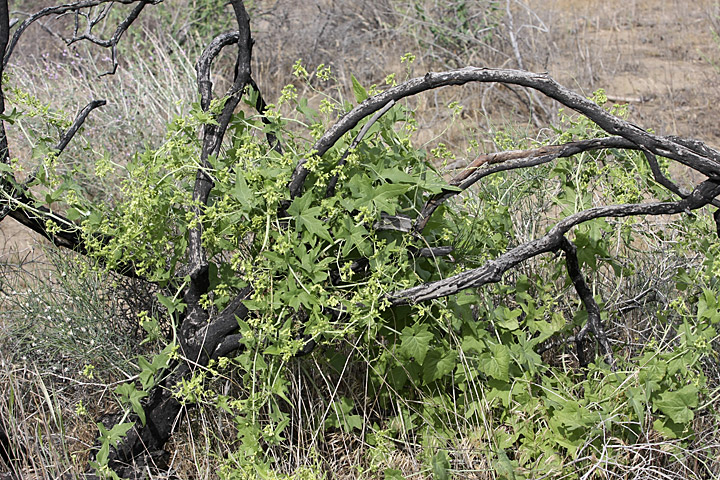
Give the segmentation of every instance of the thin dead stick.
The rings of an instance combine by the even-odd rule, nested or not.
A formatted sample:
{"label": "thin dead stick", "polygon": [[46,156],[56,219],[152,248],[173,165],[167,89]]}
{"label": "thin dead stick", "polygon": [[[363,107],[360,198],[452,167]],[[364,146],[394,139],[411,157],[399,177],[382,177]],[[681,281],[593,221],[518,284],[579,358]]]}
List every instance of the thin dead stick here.
{"label": "thin dead stick", "polygon": [[347,158],[352,151],[355,150],[374,123],[391,108],[395,105],[395,100],[390,100],[381,110],[377,111],[363,127],[351,144],[346,150],[338,162],[336,168],[338,171],[330,180],[326,192],[326,197],[330,197],[334,195],[336,185],[339,178],[339,171],[345,164]]}

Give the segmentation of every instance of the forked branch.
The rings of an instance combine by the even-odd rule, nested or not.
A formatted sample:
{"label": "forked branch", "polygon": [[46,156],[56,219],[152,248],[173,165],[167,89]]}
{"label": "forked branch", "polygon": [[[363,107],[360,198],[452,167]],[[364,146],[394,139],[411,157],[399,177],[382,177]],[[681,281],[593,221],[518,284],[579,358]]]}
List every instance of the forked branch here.
{"label": "forked branch", "polygon": [[577,225],[597,218],[638,216],[645,215],[664,215],[677,214],[697,209],[710,203],[716,196],[720,195],[720,180],[710,179],[698,185],[688,197],[676,202],[659,202],[605,206],[591,208],[569,216],[559,222],[544,236],[513,248],[497,258],[476,269],[469,270],[445,279],[420,285],[404,290],[391,293],[386,296],[392,306],[417,303],[445,297],[470,288],[477,288],[486,284],[500,282],[504,273],[522,262],[541,254],[559,249],[564,235]]}
{"label": "forked branch", "polygon": [[423,230],[433,212],[444,202],[450,198],[465,190],[486,176],[503,171],[531,167],[550,162],[558,158],[569,157],[587,151],[613,148],[640,149],[635,144],[621,137],[608,137],[602,138],[578,141],[560,145],[552,145],[526,150],[520,150],[506,151],[482,155],[477,158],[448,183],[457,189],[449,189],[434,196],[428,200],[415,221],[414,230],[419,233]]}

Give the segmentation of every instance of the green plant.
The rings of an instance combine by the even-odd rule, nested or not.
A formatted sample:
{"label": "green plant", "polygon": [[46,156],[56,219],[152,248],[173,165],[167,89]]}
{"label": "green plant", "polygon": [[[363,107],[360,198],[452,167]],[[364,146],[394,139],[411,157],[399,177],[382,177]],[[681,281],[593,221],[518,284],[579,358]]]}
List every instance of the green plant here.
{"label": "green plant", "polygon": [[[21,184],[9,163],[3,168],[7,213],[50,239],[95,261],[83,274],[138,276],[156,288],[159,308],[137,314],[150,344],[163,349],[151,358],[137,357],[138,377],[113,389],[124,408],[117,424],[102,426],[94,466],[113,478],[144,449],[163,449],[184,406],[218,412],[232,427],[231,439],[215,450],[225,478],[309,476],[304,462],[282,462],[294,453],[313,464],[332,436],[360,448],[356,476],[428,474],[440,479],[478,470],[473,463],[479,457],[501,477],[578,476],[578,468],[613,474],[631,466],[631,446],[661,438],[669,455],[691,452],[694,416],[713,402],[703,363],[712,358],[717,306],[711,293],[716,281],[715,248],[708,243],[703,264],[681,271],[666,267],[679,286],[699,285],[686,302],[671,287],[672,301],[659,303],[650,333],[634,348],[620,348],[607,333],[621,307],[608,308],[609,283],[630,285],[637,273],[638,250],[648,251],[650,261],[668,258],[663,239],[687,228],[704,233],[700,243],[711,237],[709,220],[686,219],[638,231],[637,217],[699,212],[717,197],[717,152],[696,142],[655,135],[626,122],[623,111],[602,108],[607,99],[600,90],[591,101],[567,90],[545,76],[516,71],[469,68],[427,75],[379,90],[350,77],[356,104],[324,98],[316,110],[294,84],[284,87],[275,105],[266,105],[251,76],[249,19],[241,2],[232,2],[240,32],[220,35],[197,62],[199,100],[171,121],[163,144],[143,148],[125,164],[100,158],[96,170],[112,174],[120,188],[112,203],[85,192],[72,170],[52,167],[62,148],[45,153],[43,174]],[[495,82],[531,86],[588,117],[564,116],[553,137],[526,144],[513,143],[511,132],[495,136],[496,144],[519,149],[482,155],[449,182],[428,161],[453,159],[452,149],[440,143],[428,153],[413,146],[414,114],[401,100],[424,90],[469,82]],[[238,58],[232,85],[224,97],[213,97],[209,68],[221,47],[238,43]],[[671,184],[656,153],[709,175],[689,197]],[[300,62],[293,69],[309,92],[332,75],[325,66],[312,79]],[[417,461],[411,468],[397,468],[392,455],[409,451]]]}

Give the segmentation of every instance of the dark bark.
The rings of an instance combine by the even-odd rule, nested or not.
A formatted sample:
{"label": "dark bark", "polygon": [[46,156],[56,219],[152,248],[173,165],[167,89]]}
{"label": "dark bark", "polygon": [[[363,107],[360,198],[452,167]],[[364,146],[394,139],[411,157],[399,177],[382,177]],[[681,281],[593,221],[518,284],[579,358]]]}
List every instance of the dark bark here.
{"label": "dark bark", "polygon": [[[134,419],[135,425],[117,447],[111,449],[109,466],[121,475],[133,478],[138,470],[138,464],[143,465],[149,462],[148,455],[155,461],[164,458],[162,450],[177,426],[183,405],[173,394],[182,380],[190,380],[196,369],[207,365],[208,360],[226,356],[239,349],[242,336],[233,333],[238,327],[237,318],[245,319],[249,312],[242,302],[251,295],[252,289],[246,288],[228,306],[201,329],[196,332],[194,338],[184,340],[198,349],[197,362],[189,361],[187,356],[173,363],[164,374],[163,378],[151,391],[149,396],[143,406],[147,422],[143,426],[138,419]],[[110,418],[108,428],[121,419],[117,416]]]}
{"label": "dark bark", "polygon": [[556,250],[560,247],[565,234],[573,227],[596,218],[678,214],[697,209],[710,203],[716,196],[720,195],[720,182],[712,179],[699,184],[684,200],[673,202],[657,202],[641,204],[630,204],[596,207],[569,216],[559,222],[544,236],[518,246],[495,259],[478,268],[466,271],[445,279],[420,285],[387,295],[391,305],[404,305],[422,302],[449,296],[469,288],[477,288],[487,284],[500,282],[503,274],[520,263],[544,253]]}
{"label": "dark bark", "polygon": [[[208,158],[219,153],[223,139],[232,115],[240,100],[245,88],[249,84],[251,77],[251,62],[252,41],[248,15],[241,0],[231,1],[239,27],[238,42],[238,51],[235,68],[235,77],[232,85],[226,94],[224,105],[214,124],[205,125],[202,134],[201,168],[197,171],[193,194],[193,204],[191,208],[195,218],[199,220],[205,207],[214,184],[206,170],[209,166]],[[187,308],[187,313],[179,328],[182,354],[192,361],[202,363],[208,360],[207,354],[203,350],[203,338],[197,335],[207,323],[210,317],[209,312],[199,303],[208,290],[209,286],[207,253],[202,245],[203,224],[198,221],[196,226],[189,231],[187,255],[190,281],[183,295]],[[212,85],[210,78],[210,65],[228,40],[215,40],[204,53],[196,66],[198,78],[198,89],[201,96],[201,105],[204,110],[209,110],[213,98]]]}
{"label": "dark bark", "polygon": [[602,324],[600,308],[595,300],[589,287],[582,273],[577,256],[577,247],[563,236],[559,247],[565,252],[567,271],[577,293],[585,307],[588,317],[586,324],[575,337],[575,341],[578,346],[577,348],[581,366],[585,367],[589,364],[591,360],[587,359],[584,350],[583,344],[587,330],[591,331],[600,345],[606,360],[613,371],[616,370],[616,365],[608,339]]}
{"label": "dark bark", "polygon": [[[367,99],[344,116],[319,139],[312,148],[319,156],[323,155],[346,133],[356,126],[359,122],[382,108],[390,102],[444,86],[461,85],[471,82],[490,83],[499,83],[523,86],[534,89],[557,101],[561,104],[586,116],[608,133],[622,137],[636,145],[641,145],[653,153],[673,159],[710,177],[720,175],[720,152],[701,144],[690,141],[680,141],[673,137],[660,137],[609,113],[588,99],[560,85],[547,75],[516,70],[466,67],[458,70],[436,73],[428,73],[424,76],[415,78]],[[289,185],[290,196],[295,197],[301,192],[308,171],[303,167],[307,160],[302,160],[297,165]]]}
{"label": "dark bark", "polygon": [[432,197],[425,205],[415,221],[414,230],[419,233],[423,230],[434,211],[445,201],[470,187],[486,176],[503,171],[531,167],[550,162],[558,158],[570,157],[579,153],[586,151],[614,148],[639,149],[634,143],[620,137],[603,138],[579,141],[560,145],[551,145],[528,150],[506,151],[481,155],[467,166],[464,170],[450,181],[448,185],[458,188],[440,193]]}

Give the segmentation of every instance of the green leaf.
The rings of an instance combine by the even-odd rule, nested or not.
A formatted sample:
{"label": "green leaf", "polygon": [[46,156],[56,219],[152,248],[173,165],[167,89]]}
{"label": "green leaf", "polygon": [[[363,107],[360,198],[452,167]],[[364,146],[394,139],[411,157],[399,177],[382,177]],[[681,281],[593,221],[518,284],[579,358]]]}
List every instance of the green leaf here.
{"label": "green leaf", "polygon": [[145,425],[146,419],[144,409],[139,401],[148,395],[147,392],[141,390],[137,390],[132,383],[128,383],[118,386],[114,391],[120,396],[122,401],[130,404],[133,410],[138,416],[142,424]]}
{"label": "green leaf", "polygon": [[411,185],[403,184],[390,184],[388,183],[374,188],[372,195],[367,197],[367,200],[371,201],[379,212],[385,212],[391,215],[395,215],[398,203],[395,199],[407,192]]}
{"label": "green leaf", "polygon": [[495,398],[499,399],[503,406],[507,408],[509,406],[512,394],[512,390],[511,386],[507,381],[503,381],[490,378],[487,383],[489,390],[484,394],[488,402],[492,402]]}
{"label": "green leaf", "polygon": [[563,405],[563,408],[554,412],[552,420],[560,424],[570,431],[576,430],[585,431],[585,429],[598,421],[597,415],[590,411],[585,407],[580,405],[577,401],[569,400]]}
{"label": "green leaf", "polygon": [[244,176],[242,169],[237,169],[235,184],[230,193],[237,201],[249,208],[253,207],[257,202],[255,195],[248,185]]}
{"label": "green leaf", "polygon": [[405,480],[405,478],[400,470],[392,469],[385,469],[383,473],[384,475],[384,479],[387,480]]}
{"label": "green leaf", "polygon": [[167,297],[161,294],[162,293],[157,293],[157,296],[159,301],[168,311],[169,315],[171,315],[175,312],[176,308],[175,301],[173,298]]}
{"label": "green leaf", "polygon": [[439,350],[432,350],[427,355],[423,363],[423,375],[425,383],[430,383],[447,375],[453,371],[455,367],[457,358],[457,353],[453,350],[449,350],[443,353]]}
{"label": "green leaf", "polygon": [[358,430],[362,430],[363,420],[360,415],[352,415],[351,412],[353,410],[354,404],[352,400],[346,397],[341,397],[339,400],[333,403],[334,415],[329,415],[325,422],[327,426],[339,428],[346,432],[350,432],[354,429]]}
{"label": "green leaf", "polygon": [[379,172],[379,176],[394,183],[409,183],[414,185],[418,183],[419,179],[415,176],[409,174],[403,171],[396,167],[392,167],[390,168],[386,168]]}
{"label": "green leaf", "polygon": [[517,470],[517,465],[509,459],[506,453],[503,449],[498,449],[496,453],[498,458],[493,463],[493,464],[499,479],[514,480],[516,479],[515,471]]}
{"label": "green leaf", "polygon": [[673,422],[670,418],[664,417],[656,418],[653,424],[653,428],[658,432],[666,437],[676,439],[685,436],[687,433],[687,425]]}
{"label": "green leaf", "polygon": [[142,356],[138,356],[138,363],[141,370],[139,376],[139,378],[144,389],[146,390],[152,387],[154,383],[154,376],[157,370],[155,367]]}
{"label": "green leaf", "polygon": [[505,306],[499,306],[494,310],[495,322],[504,328],[511,331],[519,329],[519,324],[518,319],[521,314],[521,309],[515,309],[511,310]]}
{"label": "green leaf", "polygon": [[645,392],[641,388],[637,387],[631,387],[626,391],[626,395],[628,399],[628,402],[635,412],[637,416],[639,424],[641,427],[645,425],[645,421],[646,403]]}
{"label": "green leaf", "polygon": [[69,207],[66,212],[66,216],[69,220],[74,221],[75,221],[84,216],[86,215],[79,210],[73,207]]}
{"label": "green leaf", "polygon": [[436,480],[448,480],[450,477],[450,461],[448,455],[444,450],[440,450],[432,457],[431,461],[433,472],[433,478]]}
{"label": "green leaf", "polygon": [[674,423],[682,424],[686,424],[693,420],[694,414],[691,409],[697,407],[698,401],[698,389],[693,385],[687,385],[681,389],[673,392],[665,392],[661,394],[659,399],[652,404],[663,413],[669,417]]}
{"label": "green leaf", "polygon": [[299,100],[297,107],[296,105],[296,110],[305,116],[309,120],[314,123],[318,123],[318,112],[308,106],[308,99],[304,97]]}
{"label": "green leaf", "polygon": [[489,346],[490,352],[483,354],[480,358],[479,367],[482,372],[488,376],[500,380],[509,381],[510,352],[507,346],[500,344],[490,344]]}
{"label": "green leaf", "polygon": [[423,364],[428,351],[430,342],[433,338],[433,334],[429,332],[427,326],[416,325],[405,327],[402,332],[400,338],[401,343],[399,348],[400,352],[408,358],[414,358],[419,364]]}
{"label": "green leaf", "polygon": [[131,422],[129,423],[121,423],[114,426],[108,432],[106,429],[108,440],[113,446],[124,437],[129,430],[135,425]]}
{"label": "green leaf", "polygon": [[354,247],[357,247],[359,253],[364,256],[370,256],[372,243],[366,241],[366,239],[369,234],[363,225],[355,223],[349,216],[343,218],[342,228],[340,234],[345,241],[342,250],[343,256],[347,256],[351,252]]}
{"label": "green leaf", "polygon": [[312,201],[312,192],[310,190],[301,197],[296,198],[288,209],[287,212],[295,218],[297,231],[303,229],[314,235],[318,236],[330,242],[334,241],[329,232],[323,221],[317,218],[321,211],[321,207],[317,206],[316,207],[308,208]]}
{"label": "green leaf", "polygon": [[480,296],[475,293],[471,291],[465,290],[457,295],[456,301],[458,305],[477,305],[480,301]]}
{"label": "green leaf", "polygon": [[110,446],[108,441],[103,441],[101,447],[96,456],[96,460],[98,464],[102,465],[106,465],[108,461],[109,453],[109,448]]}
{"label": "green leaf", "polygon": [[5,121],[12,125],[13,124],[15,123],[18,118],[22,115],[22,112],[18,111],[14,106],[12,110],[9,114],[0,114],[0,120]]}
{"label": "green leaf", "polygon": [[359,82],[354,75],[351,74],[351,79],[353,88],[353,92],[355,96],[357,103],[361,103],[368,98],[368,94],[366,90]]}

